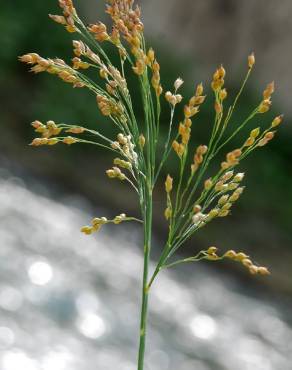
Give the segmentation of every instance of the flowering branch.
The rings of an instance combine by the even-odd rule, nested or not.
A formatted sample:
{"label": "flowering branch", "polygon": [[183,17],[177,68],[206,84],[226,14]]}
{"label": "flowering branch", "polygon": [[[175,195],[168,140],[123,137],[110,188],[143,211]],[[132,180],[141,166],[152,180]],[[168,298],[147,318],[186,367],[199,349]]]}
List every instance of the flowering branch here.
{"label": "flowering branch", "polygon": [[[225,154],[225,158],[216,172],[207,178],[206,174],[211,164],[231,141],[237,135],[255,118],[262,117],[271,107],[271,97],[274,91],[274,83],[268,84],[259,103],[241,123],[233,123],[233,117],[238,103],[255,64],[254,53],[249,56],[247,62],[247,72],[241,87],[232,104],[225,111],[225,103],[228,93],[225,84],[226,71],[222,65],[214,73],[211,85],[214,97],[214,122],[208,143],[192,148],[190,142],[193,120],[199,114],[201,106],[206,99],[202,82],[196,86],[193,96],[180,108],[184,97],[178,92],[184,83],[180,77],[174,82],[173,91],[167,91],[164,96],[170,107],[170,120],[166,137],[160,137],[161,100],[163,91],[160,74],[160,67],[153,49],[148,47],[144,37],[144,28],[139,7],[134,5],[134,0],[107,0],[106,13],[111,17],[112,27],[110,33],[105,24],[100,22],[86,26],[78,16],[72,0],[58,0],[63,15],[50,15],[51,19],[64,26],[67,31],[75,34],[81,39],[73,41],[73,57],[70,65],[58,58],[44,58],[35,53],[29,53],[18,58],[32,67],[31,71],[35,73],[46,72],[56,76],[76,88],[87,88],[95,97],[97,106],[103,116],[108,117],[117,131],[116,137],[108,137],[96,130],[77,125],[70,125],[62,123],[33,121],[32,125],[39,136],[32,141],[31,146],[54,145],[61,143],[69,145],[80,143],[96,145],[114,153],[113,166],[105,172],[109,178],[127,182],[138,194],[141,211],[142,220],[127,216],[123,213],[110,220],[104,217],[92,219],[91,225],[82,227],[81,231],[86,234],[92,234],[108,223],[119,224],[123,222],[134,221],[143,223],[144,237],[144,262],[138,362],[138,370],[143,370],[147,327],[148,297],[151,286],[161,270],[185,263],[202,261],[220,261],[226,258],[240,263],[247,268],[251,274],[269,275],[268,269],[254,264],[247,254],[230,250],[219,256],[215,246],[201,251],[194,256],[172,261],[173,256],[195,232],[206,226],[216,218],[229,216],[234,205],[245,189],[241,184],[244,178],[244,173],[234,171],[251,152],[264,146],[275,137],[276,130],[283,120],[283,116],[278,116],[265,128],[257,127],[252,129],[242,145]],[[177,157],[178,163],[178,176],[174,178],[168,175],[165,182],[166,200],[165,216],[169,230],[164,247],[153,271],[149,277],[149,264],[151,249],[153,206],[152,194],[165,163],[173,153]],[[132,103],[133,97],[128,88],[128,75],[124,72],[127,64],[137,78],[144,114],[144,121],[139,123]],[[109,43],[119,53],[119,66],[115,65],[103,47],[104,43]],[[86,71],[93,68],[99,72],[99,79],[94,81],[86,75]],[[181,121],[176,125],[174,118],[180,109]],[[160,140],[165,142],[162,153],[158,152]],[[91,135],[90,141],[85,137],[86,133]]]}

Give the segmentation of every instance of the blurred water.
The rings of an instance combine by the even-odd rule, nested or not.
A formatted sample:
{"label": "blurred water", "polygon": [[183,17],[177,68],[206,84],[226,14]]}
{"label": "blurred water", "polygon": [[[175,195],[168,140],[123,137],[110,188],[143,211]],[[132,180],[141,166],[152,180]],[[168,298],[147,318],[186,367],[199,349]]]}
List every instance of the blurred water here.
{"label": "blurred water", "polygon": [[[91,211],[85,212],[86,206],[79,198],[70,197],[57,202],[48,196],[40,195],[40,188],[27,188],[23,181],[10,175],[7,171],[0,170],[0,365],[1,370],[135,370],[140,296],[140,278],[142,263],[139,227],[122,225],[107,228],[95,237],[82,235],[78,230],[92,218]],[[279,307],[244,295],[238,283],[220,278],[205,267],[196,265],[196,269],[189,267],[180,276],[175,270],[161,274],[152,291],[150,306],[150,322],[147,353],[147,370],[292,370],[292,330],[284,320]]]}

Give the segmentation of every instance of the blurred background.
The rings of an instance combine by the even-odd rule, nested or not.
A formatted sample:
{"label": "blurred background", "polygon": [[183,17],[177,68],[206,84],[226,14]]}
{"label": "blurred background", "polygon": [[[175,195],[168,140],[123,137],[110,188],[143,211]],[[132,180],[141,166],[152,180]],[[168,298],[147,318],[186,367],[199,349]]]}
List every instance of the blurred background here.
{"label": "blurred background", "polygon": [[[27,2],[16,0],[0,3],[0,27],[1,37],[0,60],[0,100],[1,114],[0,161],[0,370],[80,370],[103,369],[135,370],[140,296],[140,277],[142,270],[141,229],[134,225],[105,228],[96,238],[81,236],[78,230],[94,216],[113,216],[122,212],[138,217],[137,200],[125,185],[110,181],[103,173],[112,165],[112,158],[103,152],[82,146],[31,148],[28,144],[34,136],[30,124],[35,119],[86,125],[114,134],[109,124],[100,116],[93,95],[81,89],[75,90],[54,77],[44,74],[33,76],[17,60],[17,56],[34,51],[45,57],[72,58],[71,35],[49,20],[47,13],[60,14],[56,1]],[[226,85],[231,95],[238,90],[246,69],[246,57],[253,50],[256,55],[256,67],[235,116],[239,122],[259,100],[267,82],[276,81],[273,109],[258,124],[270,122],[275,115],[285,112],[285,122],[273,142],[257,152],[240,166],[245,173],[246,192],[234,208],[232,217],[214,222],[195,236],[182,252],[185,256],[213,244],[224,250],[243,249],[262,265],[268,266],[273,273],[269,278],[251,277],[239,266],[229,263],[182,266],[162,274],[153,288],[147,356],[147,370],[292,370],[292,270],[292,180],[291,75],[292,55],[292,2],[287,0],[277,3],[272,0],[247,1],[223,0],[140,0],[148,42],[156,49],[162,68],[162,83],[167,90],[178,76],[184,79],[183,95],[191,96],[195,84],[202,82],[207,86],[216,67],[222,63],[227,71]],[[157,257],[166,234],[166,225],[162,217],[165,204],[162,180],[155,195],[155,236],[153,259]],[[202,109],[201,116],[194,124],[193,146],[204,143],[207,139],[212,117],[212,104],[210,100]],[[103,13],[104,2],[95,0],[76,1],[76,7],[88,23],[106,19]],[[164,171],[175,174],[177,162],[173,159]],[[162,123],[166,126],[168,115],[166,110]]]}

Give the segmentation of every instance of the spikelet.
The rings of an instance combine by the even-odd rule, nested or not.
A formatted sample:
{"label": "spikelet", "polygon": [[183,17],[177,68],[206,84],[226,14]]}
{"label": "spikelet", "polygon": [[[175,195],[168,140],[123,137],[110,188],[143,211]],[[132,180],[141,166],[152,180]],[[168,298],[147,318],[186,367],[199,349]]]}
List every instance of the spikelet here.
{"label": "spikelet", "polygon": [[196,172],[199,167],[203,162],[204,156],[207,152],[208,151],[208,147],[205,145],[201,145],[197,147],[193,160],[193,164],[191,166],[191,170],[193,174]]}
{"label": "spikelet", "polygon": [[249,69],[252,69],[255,63],[255,57],[254,53],[251,53],[248,57],[248,65]]}
{"label": "spikelet", "polygon": [[113,168],[106,171],[107,176],[112,179],[116,178],[122,181],[126,179],[126,175],[123,173],[122,172],[118,167],[113,167]]}
{"label": "spikelet", "polygon": [[211,85],[212,89],[216,92],[217,92],[223,87],[224,83],[224,78],[226,74],[224,67],[221,65],[215,72],[213,76],[213,79]]}
{"label": "spikelet", "polygon": [[89,26],[88,27],[89,32],[93,34],[94,38],[99,42],[103,42],[109,40],[110,38],[109,34],[108,34],[106,25],[101,22],[97,23],[99,24],[93,24]]}

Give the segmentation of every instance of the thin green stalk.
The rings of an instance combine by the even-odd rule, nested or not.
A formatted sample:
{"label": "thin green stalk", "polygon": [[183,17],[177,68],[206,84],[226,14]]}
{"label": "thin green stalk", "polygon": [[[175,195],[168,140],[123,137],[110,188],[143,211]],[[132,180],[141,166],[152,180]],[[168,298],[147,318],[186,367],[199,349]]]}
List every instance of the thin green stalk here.
{"label": "thin green stalk", "polygon": [[148,274],[150,255],[151,245],[152,223],[152,189],[146,185],[145,193],[144,210],[144,266],[143,273],[142,296],[142,303],[140,321],[140,337],[139,344],[138,361],[138,365],[137,370],[144,370],[144,361],[146,342],[147,315],[148,311],[148,297],[149,293],[148,282]]}

